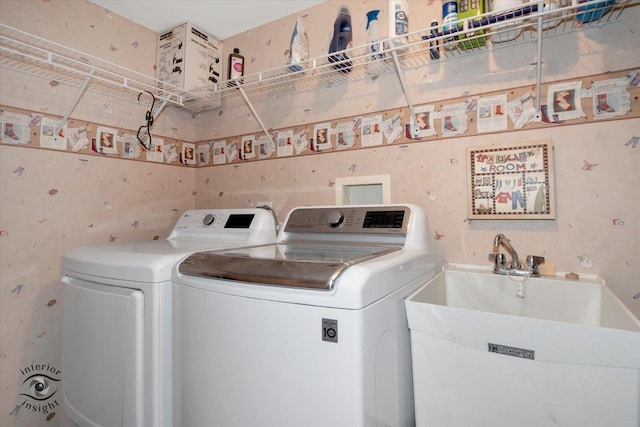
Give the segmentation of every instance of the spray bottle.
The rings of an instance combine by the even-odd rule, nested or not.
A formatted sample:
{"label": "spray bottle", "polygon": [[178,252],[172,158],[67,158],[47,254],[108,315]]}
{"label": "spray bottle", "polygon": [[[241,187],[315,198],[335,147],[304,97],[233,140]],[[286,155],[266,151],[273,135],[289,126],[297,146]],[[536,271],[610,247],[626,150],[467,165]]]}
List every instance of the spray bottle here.
{"label": "spray bottle", "polygon": [[389,32],[388,37],[392,39],[390,42],[395,47],[403,46],[408,44],[408,39],[406,36],[408,33],[409,12],[407,3],[403,0],[388,0],[389,18]]}
{"label": "spray bottle", "polygon": [[380,10],[372,10],[367,13],[367,23],[366,27],[367,33],[367,53],[369,57],[369,61],[366,68],[368,74],[375,75],[381,74],[385,69],[383,61],[385,57],[385,53],[383,51],[383,44],[380,40],[379,24],[378,17]]}

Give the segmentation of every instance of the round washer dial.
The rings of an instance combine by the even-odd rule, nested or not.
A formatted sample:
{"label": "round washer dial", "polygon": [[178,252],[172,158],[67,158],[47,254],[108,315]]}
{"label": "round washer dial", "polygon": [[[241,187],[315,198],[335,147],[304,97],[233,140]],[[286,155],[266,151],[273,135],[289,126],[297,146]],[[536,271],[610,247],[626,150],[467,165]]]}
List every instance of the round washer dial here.
{"label": "round washer dial", "polygon": [[343,224],[344,220],[344,215],[339,210],[330,211],[327,217],[327,222],[330,227],[335,228],[336,228]]}

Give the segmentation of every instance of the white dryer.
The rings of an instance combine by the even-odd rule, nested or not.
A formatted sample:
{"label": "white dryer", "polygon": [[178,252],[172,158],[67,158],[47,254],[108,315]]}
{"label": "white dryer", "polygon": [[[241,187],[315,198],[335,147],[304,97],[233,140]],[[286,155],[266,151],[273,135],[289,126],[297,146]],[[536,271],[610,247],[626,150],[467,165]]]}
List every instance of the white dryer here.
{"label": "white dryer", "polygon": [[438,258],[431,253],[425,214],[419,207],[412,205],[378,205],[374,206],[308,207],[294,209],[289,215],[276,243],[260,247],[194,253],[177,266],[174,279],[175,426],[266,427],[353,427],[376,426],[408,427],[414,425],[410,340],[403,299],[433,277],[441,267]]}
{"label": "white dryer", "polygon": [[272,212],[262,209],[210,209],[186,211],[179,219],[167,239],[160,240],[77,248],[64,255],[62,261],[63,304],[62,327],[63,409],[68,421],[81,426],[112,427],[118,426],[155,427],[172,426],[172,302],[171,279],[172,269],[181,259],[197,251],[273,243],[276,238],[276,222]]}

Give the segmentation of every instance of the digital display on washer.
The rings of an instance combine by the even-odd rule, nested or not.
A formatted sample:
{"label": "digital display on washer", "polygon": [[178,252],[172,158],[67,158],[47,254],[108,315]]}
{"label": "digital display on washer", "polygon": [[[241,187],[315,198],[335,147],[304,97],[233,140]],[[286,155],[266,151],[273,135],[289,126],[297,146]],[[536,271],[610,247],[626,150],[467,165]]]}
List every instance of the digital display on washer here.
{"label": "digital display on washer", "polygon": [[363,228],[402,228],[405,211],[401,210],[397,211],[367,211],[364,219]]}
{"label": "digital display on washer", "polygon": [[231,214],[225,224],[224,228],[242,228],[246,229],[250,228],[251,223],[254,217],[254,214]]}

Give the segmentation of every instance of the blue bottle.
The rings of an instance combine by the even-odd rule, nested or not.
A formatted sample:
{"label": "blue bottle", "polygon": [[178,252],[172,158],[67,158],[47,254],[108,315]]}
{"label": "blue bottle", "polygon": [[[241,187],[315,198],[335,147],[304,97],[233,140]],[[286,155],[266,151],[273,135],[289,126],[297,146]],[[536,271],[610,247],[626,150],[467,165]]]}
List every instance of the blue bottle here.
{"label": "blue bottle", "polygon": [[[445,34],[450,34],[457,31],[458,10],[457,1],[443,0],[442,9],[442,32]],[[445,46],[443,47],[446,49],[452,49],[456,47],[458,43],[454,43],[458,36],[452,36],[444,39]]]}
{"label": "blue bottle", "polygon": [[334,63],[334,67],[344,73],[349,73],[352,69],[352,64],[347,55],[344,51],[352,46],[352,31],[350,14],[346,7],[340,10],[340,13],[334,24],[334,31],[329,50],[329,61]]}

